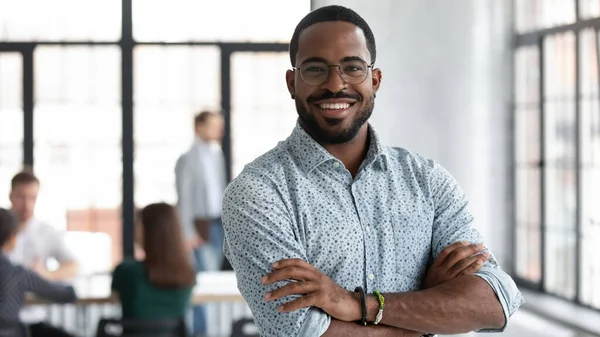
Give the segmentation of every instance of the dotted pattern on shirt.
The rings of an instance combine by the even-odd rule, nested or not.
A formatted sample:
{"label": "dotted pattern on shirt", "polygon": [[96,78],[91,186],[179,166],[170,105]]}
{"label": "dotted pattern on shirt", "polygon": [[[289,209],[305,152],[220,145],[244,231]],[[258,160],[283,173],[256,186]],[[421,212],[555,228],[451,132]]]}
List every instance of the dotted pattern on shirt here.
{"label": "dotted pattern on shirt", "polygon": [[[471,225],[473,218],[468,210],[466,197],[450,174],[438,164],[403,149],[382,146],[372,127],[369,131],[371,141],[366,158],[355,180],[339,160],[333,157],[297,125],[291,136],[272,150],[248,165],[226,190],[223,202],[223,222],[226,234],[225,253],[235,269],[239,288],[252,310],[262,336],[295,336],[305,322],[309,308],[283,314],[277,311],[276,307],[299,296],[292,296],[272,302],[263,300],[264,294],[288,283],[265,286],[260,283],[260,278],[270,272],[272,263],[285,258],[301,258],[320,270],[341,286],[349,290],[361,285],[370,293],[377,289],[383,292],[405,292],[418,290],[429,265],[444,247],[456,241],[482,242],[481,236]],[[502,273],[493,257],[484,266]],[[519,302],[520,294],[516,289],[515,301]]]}

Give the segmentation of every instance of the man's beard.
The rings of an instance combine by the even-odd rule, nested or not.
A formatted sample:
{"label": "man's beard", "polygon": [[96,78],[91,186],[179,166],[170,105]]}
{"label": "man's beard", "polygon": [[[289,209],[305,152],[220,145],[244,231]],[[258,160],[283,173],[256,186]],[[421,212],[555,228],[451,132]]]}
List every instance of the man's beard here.
{"label": "man's beard", "polygon": [[[320,127],[314,115],[310,114],[301,100],[296,97],[295,102],[297,112],[302,126],[315,140],[321,144],[344,144],[354,139],[363,125],[368,121],[372,114],[374,107],[374,96],[370,96],[365,102],[366,103],[353,119],[349,127],[345,128],[342,130],[335,132],[328,131]],[[324,118],[325,122],[330,126],[334,126],[342,122],[344,120],[340,119]],[[362,101],[358,101],[354,104],[358,104]],[[306,101],[311,102],[310,98]]]}

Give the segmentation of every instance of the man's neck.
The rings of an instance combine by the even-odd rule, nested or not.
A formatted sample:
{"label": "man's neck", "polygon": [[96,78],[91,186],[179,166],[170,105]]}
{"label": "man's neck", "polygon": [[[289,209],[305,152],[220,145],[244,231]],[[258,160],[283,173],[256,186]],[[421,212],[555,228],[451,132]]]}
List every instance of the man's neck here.
{"label": "man's neck", "polygon": [[365,123],[361,128],[355,138],[349,142],[341,144],[323,144],[322,146],[333,156],[343,162],[343,163],[346,168],[352,175],[352,177],[356,177],[359,169],[367,154],[369,146],[369,139],[368,124]]}

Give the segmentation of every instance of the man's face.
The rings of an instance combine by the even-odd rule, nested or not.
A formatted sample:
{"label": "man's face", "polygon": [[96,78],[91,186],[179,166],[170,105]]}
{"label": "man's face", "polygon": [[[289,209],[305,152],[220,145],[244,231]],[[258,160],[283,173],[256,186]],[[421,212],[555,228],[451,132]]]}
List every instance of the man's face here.
{"label": "man's face", "polygon": [[366,127],[366,123],[372,113],[374,106],[374,96],[379,87],[381,79],[381,70],[366,68],[366,78],[360,83],[352,84],[342,78],[340,71],[344,70],[350,73],[351,68],[341,69],[332,65],[339,65],[346,61],[364,62],[368,67],[372,62],[363,31],[355,25],[344,22],[323,22],[312,25],[300,33],[295,67],[299,68],[317,63],[326,64],[329,70],[326,78],[322,84],[307,84],[302,78],[299,69],[287,71],[286,77],[289,93],[295,96],[295,103],[301,124],[309,134],[322,144],[339,144],[348,142],[354,138],[362,127]]}
{"label": "man's face", "polygon": [[207,120],[202,124],[196,126],[196,135],[205,141],[212,142],[221,142],[224,134],[224,121],[222,116],[218,115],[214,115],[207,118]]}
{"label": "man's face", "polygon": [[14,187],[11,191],[9,197],[12,205],[12,209],[17,218],[20,222],[24,222],[28,221],[33,217],[35,206],[39,191],[39,183],[28,183],[26,184],[19,184]]}

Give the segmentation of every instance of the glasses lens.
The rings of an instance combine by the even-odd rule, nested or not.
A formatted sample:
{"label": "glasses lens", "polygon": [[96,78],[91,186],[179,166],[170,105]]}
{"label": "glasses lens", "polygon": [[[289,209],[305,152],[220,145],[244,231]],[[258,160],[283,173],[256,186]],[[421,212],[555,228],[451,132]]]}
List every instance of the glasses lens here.
{"label": "glasses lens", "polygon": [[329,72],[329,68],[326,63],[316,62],[310,62],[303,64],[300,68],[302,78],[307,84],[312,85],[318,85],[323,83],[327,78]]}
{"label": "glasses lens", "polygon": [[368,71],[368,66],[364,61],[354,60],[352,61],[348,61],[341,64],[342,77],[347,83],[352,84],[356,84],[360,83],[366,79]]}

